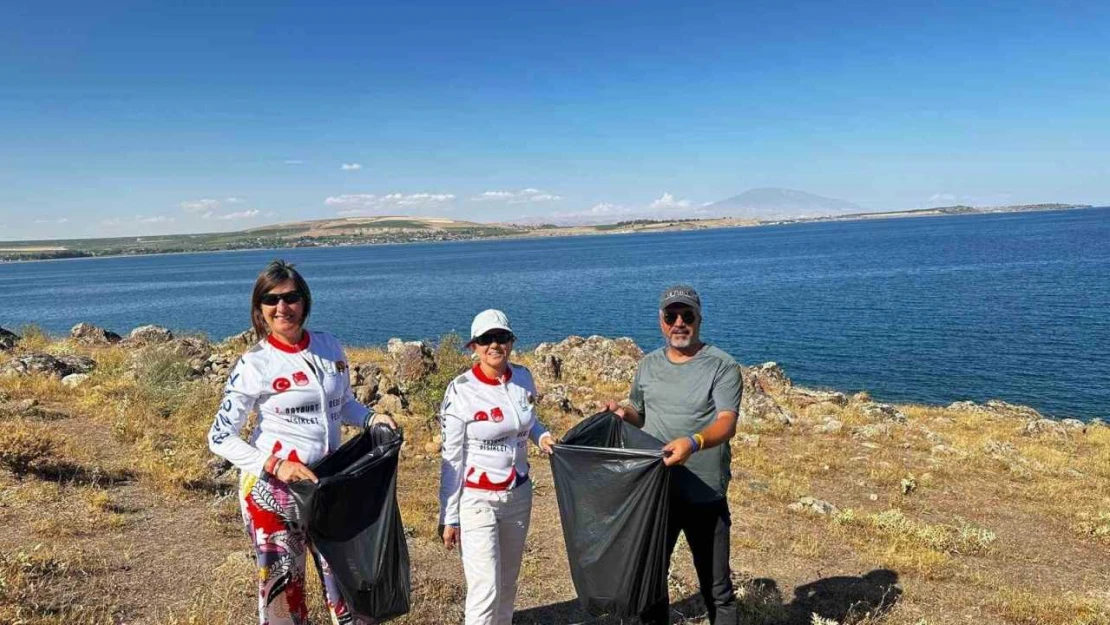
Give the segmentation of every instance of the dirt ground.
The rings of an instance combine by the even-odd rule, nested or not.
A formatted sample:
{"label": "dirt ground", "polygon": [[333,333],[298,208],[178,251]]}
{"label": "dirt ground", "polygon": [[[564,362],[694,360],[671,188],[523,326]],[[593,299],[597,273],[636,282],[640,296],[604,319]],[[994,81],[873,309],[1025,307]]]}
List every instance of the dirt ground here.
{"label": "dirt ground", "polygon": [[[1052,492],[1003,462],[945,458],[910,434],[872,441],[787,428],[739,437],[734,443],[733,480],[729,496],[733,518],[731,559],[745,623],[792,625],[859,622],[917,625],[949,623],[1110,624],[1110,546],[1076,530],[1075,516],[1060,515],[1044,502],[1070,497],[1106,498],[1105,479],[1087,474],[1053,483]],[[26,587],[35,607],[17,618],[0,611],[0,623],[250,623],[253,619],[253,566],[232,490],[217,488],[170,493],[145,481],[132,469],[130,448],[113,437],[110,426],[75,414],[64,402],[44,406],[54,412],[48,427],[69,441],[70,467],[20,476],[0,470],[0,549],[6,554],[9,576],[48,551],[58,562],[40,585]],[[414,585],[413,612],[397,623],[460,623],[464,586],[458,552],[446,552],[434,536],[438,463],[434,458],[406,453],[401,465],[399,496],[410,539]],[[515,620],[517,624],[617,623],[617,619],[593,619],[578,607],[567,564],[549,465],[539,457],[532,460],[536,495]],[[688,552],[680,541],[670,578],[674,622],[706,623]],[[838,517],[788,510],[788,504],[809,493],[834,503],[842,511]],[[899,525],[858,521],[894,509]],[[1086,451],[1065,441],[1060,462]],[[954,527],[942,542],[929,532]],[[315,620],[321,624],[320,599],[313,595]],[[974,542],[966,537],[977,528],[990,528]],[[917,485],[908,492],[901,477],[911,475]]]}

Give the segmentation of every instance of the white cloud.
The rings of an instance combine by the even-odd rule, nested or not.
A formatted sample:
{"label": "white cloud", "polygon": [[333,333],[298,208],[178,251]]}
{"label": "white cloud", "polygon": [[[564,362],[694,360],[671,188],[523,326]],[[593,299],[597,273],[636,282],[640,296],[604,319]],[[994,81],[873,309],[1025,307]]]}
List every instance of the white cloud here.
{"label": "white cloud", "polygon": [[148,217],[138,216],[134,219],[138,223],[144,224],[165,223],[176,221],[173,217],[159,216],[152,216]]}
{"label": "white cloud", "polygon": [[220,206],[220,201],[215,199],[207,198],[202,199],[186,201],[181,202],[179,205],[186,213],[199,213],[209,211]]}
{"label": "white cloud", "polygon": [[509,204],[516,204],[548,202],[562,200],[562,197],[548,192],[533,188],[527,188],[519,191],[512,191],[498,190],[486,191],[478,195],[471,198],[471,201],[503,201]]}
{"label": "white cloud", "polygon": [[347,171],[354,171],[361,170],[363,166],[359,163],[344,163],[341,167],[342,170]]}
{"label": "white cloud", "polygon": [[230,204],[241,204],[245,202],[244,198],[234,197],[227,197],[224,201]]}
{"label": "white cloud", "polygon": [[510,191],[487,191],[470,199],[473,201],[502,200],[510,199],[515,196],[515,193]]}
{"label": "white cloud", "polygon": [[562,199],[562,197],[557,195],[546,193],[539,193],[533,195],[529,197],[527,201],[534,202],[538,202],[557,201]]}
{"label": "white cloud", "polygon": [[231,220],[248,219],[256,216],[261,212],[257,209],[251,209],[247,210],[241,211],[213,217],[214,219],[221,220]]}
{"label": "white cloud", "polygon": [[689,208],[691,204],[690,200],[684,199],[676,200],[672,194],[664,192],[662,196],[650,204],[648,208],[655,210],[684,209]]}
{"label": "white cloud", "polygon": [[585,212],[588,214],[600,216],[618,214],[626,214],[632,211],[623,205],[612,203],[598,203]]}
{"label": "white cloud", "polygon": [[566,224],[590,224],[619,221],[637,213],[636,209],[621,204],[606,202],[596,204],[589,208],[581,211],[557,212],[544,216],[539,216],[528,220],[539,223],[550,221]]}
{"label": "white cloud", "polygon": [[33,222],[39,224],[64,224],[69,222],[69,218],[65,217],[55,219],[38,219]]}
{"label": "white cloud", "polygon": [[305,164],[305,161],[301,160],[293,159],[289,159],[284,161],[285,166],[286,165],[300,165]]}
{"label": "white cloud", "polygon": [[416,193],[412,194],[392,193],[387,195],[363,194],[345,194],[326,198],[324,202],[327,206],[337,207],[339,216],[380,215],[403,210],[423,209],[436,207],[441,208],[457,199],[454,194],[438,193]]}
{"label": "white cloud", "polygon": [[930,202],[943,201],[949,202],[958,200],[956,194],[946,193],[934,193],[929,199]]}

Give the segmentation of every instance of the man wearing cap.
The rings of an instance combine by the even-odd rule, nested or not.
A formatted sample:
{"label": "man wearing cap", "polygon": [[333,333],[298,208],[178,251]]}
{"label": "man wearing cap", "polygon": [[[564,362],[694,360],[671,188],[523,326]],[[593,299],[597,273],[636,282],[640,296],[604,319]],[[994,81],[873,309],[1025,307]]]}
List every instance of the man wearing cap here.
{"label": "man wearing cap", "polygon": [[[667,443],[664,448],[666,464],[672,467],[673,496],[668,525],[667,546],[669,560],[681,530],[686,537],[712,625],[737,625],[738,616],[729,563],[731,518],[726,495],[731,474],[729,441],[735,434],[742,388],[739,366],[726,352],[700,341],[700,330],[703,320],[700,298],[693,288],[679,284],[663,291],[659,307],[659,323],[666,345],[646,355],[638,366],[626,406],[610,402],[608,408],[628,422]],[[640,615],[644,624],[663,625],[670,622],[669,606],[664,603]]]}

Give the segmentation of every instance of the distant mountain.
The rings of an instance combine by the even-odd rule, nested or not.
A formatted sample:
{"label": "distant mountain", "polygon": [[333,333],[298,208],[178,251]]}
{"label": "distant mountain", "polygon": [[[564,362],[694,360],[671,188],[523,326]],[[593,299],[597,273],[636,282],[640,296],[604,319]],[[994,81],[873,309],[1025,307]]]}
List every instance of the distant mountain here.
{"label": "distant mountain", "polygon": [[776,188],[757,188],[745,192],[739,195],[713,203],[702,208],[703,214],[715,216],[768,220],[773,219],[791,219],[865,212],[861,206],[844,200],[824,197],[796,190]]}

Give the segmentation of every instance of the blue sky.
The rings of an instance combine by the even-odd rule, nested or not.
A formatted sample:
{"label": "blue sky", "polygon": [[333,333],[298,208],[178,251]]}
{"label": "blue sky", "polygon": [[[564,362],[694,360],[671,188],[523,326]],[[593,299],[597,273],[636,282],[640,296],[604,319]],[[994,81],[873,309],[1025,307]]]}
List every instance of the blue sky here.
{"label": "blue sky", "polygon": [[378,3],[30,3],[4,7],[0,21],[0,240],[223,230],[345,214],[419,214],[481,220],[568,220],[652,213],[695,214],[699,206],[760,186],[786,187],[841,198],[878,210],[961,203],[1110,202],[1110,2],[720,3],[593,2]]}

